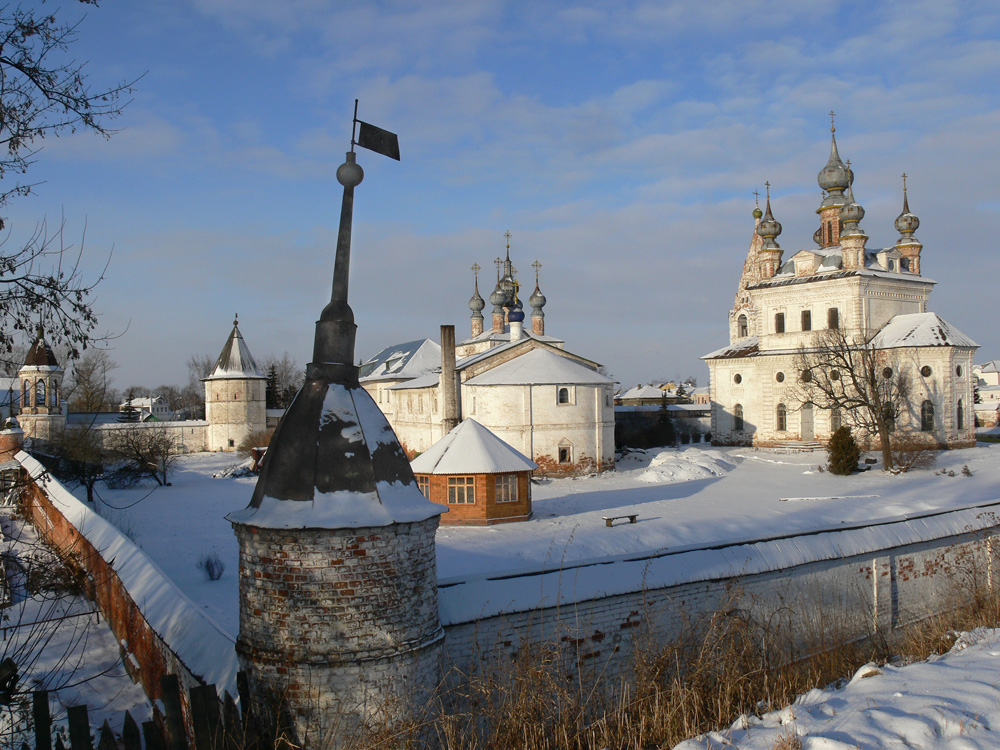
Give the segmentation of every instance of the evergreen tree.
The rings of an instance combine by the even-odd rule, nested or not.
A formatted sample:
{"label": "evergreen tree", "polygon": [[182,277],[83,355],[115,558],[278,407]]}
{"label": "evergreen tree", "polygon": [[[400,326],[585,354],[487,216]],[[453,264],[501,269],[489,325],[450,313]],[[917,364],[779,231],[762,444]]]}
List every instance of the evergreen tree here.
{"label": "evergreen tree", "polygon": [[276,366],[272,364],[268,372],[266,390],[266,408],[272,409],[281,407],[279,390],[277,370]]}
{"label": "evergreen tree", "polygon": [[828,448],[829,461],[828,470],[832,473],[838,475],[849,475],[856,471],[861,452],[848,426],[842,426],[832,435]]}
{"label": "evergreen tree", "polygon": [[134,407],[132,402],[134,397],[132,392],[130,391],[126,400],[126,404],[119,415],[118,420],[119,422],[128,423],[138,423],[140,420],[140,415],[139,410]]}
{"label": "evergreen tree", "polygon": [[675,440],[675,435],[673,423],[669,413],[666,392],[661,396],[661,402],[657,417],[657,425],[656,429],[657,435],[657,445],[664,446],[668,446],[673,444]]}

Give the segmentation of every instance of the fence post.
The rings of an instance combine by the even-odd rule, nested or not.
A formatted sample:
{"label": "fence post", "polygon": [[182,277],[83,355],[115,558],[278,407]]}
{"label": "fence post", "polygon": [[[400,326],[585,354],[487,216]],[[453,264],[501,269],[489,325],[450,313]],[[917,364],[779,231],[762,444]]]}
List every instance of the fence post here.
{"label": "fence post", "polygon": [[37,750],[51,750],[51,721],[48,691],[35,691],[33,695],[33,716],[36,741],[35,746]]}
{"label": "fence post", "polygon": [[163,701],[167,733],[166,743],[168,750],[187,750],[188,747],[185,722],[181,697],[179,680],[177,675],[170,674],[161,676],[161,697]]}
{"label": "fence post", "polygon": [[126,711],[123,724],[122,739],[125,750],[141,750],[141,740],[139,728],[136,722],[129,712]]}
{"label": "fence post", "polygon": [[219,730],[220,716],[218,696],[214,685],[202,685],[193,687],[189,692],[192,717],[195,734],[195,746],[197,750],[214,750],[221,747],[221,734]]}
{"label": "fence post", "polygon": [[143,737],[145,738],[146,750],[166,750],[166,746],[160,726],[154,721],[147,721],[142,724]]}
{"label": "fence post", "polygon": [[85,705],[74,706],[68,707],[67,712],[69,726],[70,742],[72,750],[93,750],[90,732],[88,713]]}
{"label": "fence post", "polygon": [[114,734],[109,725],[107,720],[105,720],[102,725],[99,742],[98,743],[98,750],[118,750],[117,743],[115,739]]}

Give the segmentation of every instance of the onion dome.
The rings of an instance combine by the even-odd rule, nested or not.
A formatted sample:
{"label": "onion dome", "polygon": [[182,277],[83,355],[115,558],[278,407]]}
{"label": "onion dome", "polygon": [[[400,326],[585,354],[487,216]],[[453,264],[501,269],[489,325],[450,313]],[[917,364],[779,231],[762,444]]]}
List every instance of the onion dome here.
{"label": "onion dome", "polygon": [[765,212],[756,230],[758,235],[764,240],[759,252],[777,250],[781,250],[775,239],[782,232],[782,227],[780,223],[774,219],[770,206],[769,195],[769,185]]}
{"label": "onion dome", "polygon": [[508,322],[523,322],[525,316],[523,310],[519,306],[512,309],[508,314]]}
{"label": "onion dome", "polygon": [[490,296],[489,301],[493,306],[493,312],[496,313],[502,312],[502,308],[506,300],[506,296],[503,291],[499,282]]}
{"label": "onion dome", "polygon": [[850,170],[840,158],[835,138],[835,127],[831,126],[831,152],[828,162],[818,174],[817,179],[819,186],[825,191],[830,192],[841,193],[850,186],[851,178]]}
{"label": "onion dome", "polygon": [[902,244],[904,240],[913,240],[912,234],[919,228],[920,222],[917,216],[911,213],[908,206],[907,190],[906,185],[906,177],[904,174],[904,192],[903,209],[900,215],[896,219],[894,224],[896,229],[900,232],[901,237],[897,244]]}
{"label": "onion dome", "polygon": [[545,296],[541,292],[536,282],[536,286],[533,292],[528,299],[529,304],[535,312],[532,314],[540,314],[547,301]]}
{"label": "onion dome", "polygon": [[842,206],[839,212],[839,218],[844,224],[844,229],[841,233],[841,237],[854,236],[864,236],[864,231],[860,228],[859,223],[865,216],[865,212],[862,206],[856,202],[853,193],[853,187],[849,187],[848,191],[846,204]]}
{"label": "onion dome", "polygon": [[752,213],[754,219],[757,220],[762,219],[763,213],[759,207],[760,206],[756,206]]}
{"label": "onion dome", "polygon": [[480,313],[485,307],[485,302],[479,293],[477,285],[474,292],[468,304],[469,308],[475,313]]}
{"label": "onion dome", "polygon": [[818,246],[822,247],[824,243],[823,242],[823,232],[822,228],[818,228],[813,235],[813,240]]}

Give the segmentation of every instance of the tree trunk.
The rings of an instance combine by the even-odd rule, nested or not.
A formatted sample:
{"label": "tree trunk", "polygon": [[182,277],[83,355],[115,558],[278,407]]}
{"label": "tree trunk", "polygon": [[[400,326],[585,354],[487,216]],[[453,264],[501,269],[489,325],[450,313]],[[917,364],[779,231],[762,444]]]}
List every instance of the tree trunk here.
{"label": "tree trunk", "polygon": [[887,430],[884,426],[880,426],[879,433],[883,464],[883,469],[886,471],[890,471],[894,469],[894,466],[892,458],[889,436]]}

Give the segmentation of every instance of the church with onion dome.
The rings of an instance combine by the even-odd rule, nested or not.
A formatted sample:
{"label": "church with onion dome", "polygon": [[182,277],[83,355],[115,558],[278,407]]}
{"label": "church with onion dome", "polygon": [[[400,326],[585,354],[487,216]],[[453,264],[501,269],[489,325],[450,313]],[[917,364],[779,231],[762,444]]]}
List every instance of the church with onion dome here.
{"label": "church with onion dome", "polygon": [[[850,163],[842,161],[832,126],[830,157],[816,178],[824,196],[816,210],[820,223],[812,238],[815,246],[786,254],[777,240],[782,233],[777,200],[773,207],[768,183],[764,211],[758,205],[753,212],[755,226],[729,318],[729,344],[703,357],[710,369],[713,441],[718,444],[792,447],[825,443],[842,423],[857,428],[850,415],[816,397],[817,387],[810,365],[837,340],[876,350],[880,377],[896,387],[898,407],[885,415],[895,437],[941,447],[967,447],[975,444],[972,367],[977,343],[929,310],[929,296],[936,282],[922,274],[922,245],[915,235],[921,223],[909,207],[905,173],[902,185],[902,210],[893,223],[898,237],[891,247],[868,248],[869,238],[861,224],[867,214],[855,194],[855,175]],[[844,376],[835,369],[824,368],[815,375],[835,382]],[[878,440],[855,429],[855,436],[870,446]]]}
{"label": "church with onion dome", "polygon": [[389,420],[408,456],[418,456],[447,435],[461,421],[470,417],[539,465],[536,475],[559,476],[581,475],[614,469],[614,381],[600,372],[598,363],[568,351],[563,340],[545,333],[545,308],[547,301],[540,287],[540,262],[532,263],[535,285],[526,302],[531,311],[527,322],[521,283],[510,255],[510,232],[506,233],[506,257],[496,259],[496,283],[489,297],[491,316],[489,328],[483,313],[487,305],[479,288],[481,266],[473,264],[474,290],[467,307],[471,310],[469,336],[458,341],[454,326],[442,326],[440,340],[427,338],[388,346],[361,364],[360,381]]}

